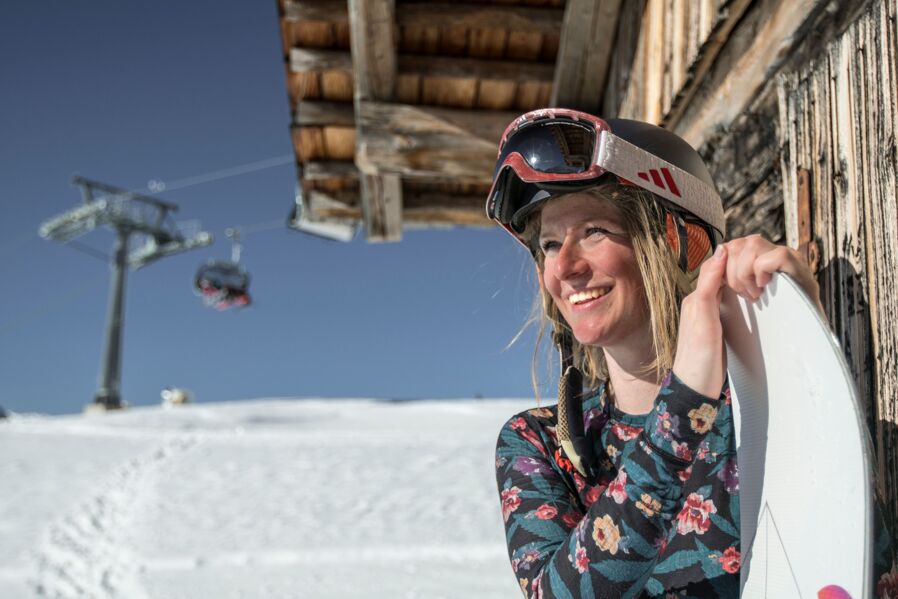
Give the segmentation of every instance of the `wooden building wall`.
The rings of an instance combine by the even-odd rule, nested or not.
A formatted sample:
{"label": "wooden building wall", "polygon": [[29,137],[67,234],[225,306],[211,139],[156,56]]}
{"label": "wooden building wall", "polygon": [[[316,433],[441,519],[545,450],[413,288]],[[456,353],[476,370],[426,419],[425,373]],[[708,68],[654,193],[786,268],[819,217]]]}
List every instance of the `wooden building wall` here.
{"label": "wooden building wall", "polygon": [[[398,227],[379,226],[369,198],[399,197],[392,208],[378,211],[408,223],[487,224],[481,205],[489,186],[495,143],[503,126],[520,111],[552,104],[653,122],[671,129],[699,149],[710,168],[725,204],[730,238],[757,232],[774,241],[815,248],[824,302],[868,403],[867,413],[892,518],[898,524],[898,210],[896,206],[896,0],[483,0],[456,3],[409,0],[279,0],[298,161],[308,211],[320,219],[361,220],[382,239],[398,239]],[[396,47],[374,49],[396,59],[389,77],[376,77],[375,52],[357,52],[361,35],[371,47],[393,38]],[[799,219],[799,168],[808,174],[808,219]],[[378,7],[392,16],[372,23],[359,16]],[[387,79],[389,90],[373,93]],[[378,35],[386,22],[391,36]],[[598,55],[608,61],[593,69]]]}
{"label": "wooden building wall", "polygon": [[[896,71],[896,0],[875,1],[868,11],[841,36],[802,69],[781,75],[778,84],[787,239],[794,248],[809,239],[819,246],[818,278],[828,315],[856,377],[861,397],[867,399],[867,417],[873,436],[881,489],[885,492],[893,521],[898,522],[898,297],[898,215],[896,175],[898,168],[898,77]],[[806,169],[810,180],[808,221],[805,225],[800,200],[800,169]]]}
{"label": "wooden building wall", "polygon": [[[865,402],[877,460],[876,470],[894,528],[898,521],[898,217],[896,178],[898,128],[896,62],[896,0],[698,0],[690,3],[671,0],[637,0],[622,7],[616,43],[603,100],[603,112],[658,123],[670,128],[699,149],[709,166],[724,201],[730,238],[757,232],[774,241],[816,251],[816,268],[828,316],[849,360]],[[807,219],[800,218],[801,187],[808,189]],[[807,186],[799,186],[801,170],[807,174]]]}

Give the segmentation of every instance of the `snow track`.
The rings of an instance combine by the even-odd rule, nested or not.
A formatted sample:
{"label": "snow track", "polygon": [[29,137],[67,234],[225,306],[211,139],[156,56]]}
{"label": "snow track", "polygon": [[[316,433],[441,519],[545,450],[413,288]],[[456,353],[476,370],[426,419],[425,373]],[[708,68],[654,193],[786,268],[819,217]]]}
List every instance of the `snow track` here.
{"label": "snow track", "polygon": [[98,417],[16,417],[0,425],[0,480],[6,485],[0,496],[0,597],[72,599],[315,598],[421,598],[510,599],[520,595],[507,559],[493,468],[495,440],[502,423],[528,405],[511,401],[432,401],[395,403],[360,400],[261,401],[203,404],[170,410],[139,408]]}
{"label": "snow track", "polygon": [[100,492],[51,525],[37,553],[37,578],[30,583],[36,595],[61,599],[126,597],[140,599],[147,597],[137,578],[139,560],[122,541],[123,537],[162,469],[172,460],[195,445],[198,438],[192,434],[179,434],[171,437],[151,452],[131,459],[114,471],[109,479],[100,485]]}

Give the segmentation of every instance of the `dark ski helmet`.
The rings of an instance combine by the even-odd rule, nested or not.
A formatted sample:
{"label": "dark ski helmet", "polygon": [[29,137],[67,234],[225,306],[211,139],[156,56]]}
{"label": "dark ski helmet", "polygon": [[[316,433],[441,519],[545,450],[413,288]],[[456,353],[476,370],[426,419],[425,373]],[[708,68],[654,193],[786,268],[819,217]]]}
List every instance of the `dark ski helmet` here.
{"label": "dark ski helmet", "polygon": [[[706,231],[711,247],[721,242],[725,234],[725,219],[721,200],[706,166],[694,148],[676,134],[652,124],[626,119],[601,119],[585,113],[564,109],[542,109],[521,115],[508,126],[500,143],[492,187],[487,202],[487,214],[520,240],[527,215],[551,197],[583,190],[609,180],[646,189],[661,200],[671,216],[668,222],[668,236],[684,241],[694,236],[687,224],[697,225]],[[685,271],[694,260],[690,260],[680,261]]]}

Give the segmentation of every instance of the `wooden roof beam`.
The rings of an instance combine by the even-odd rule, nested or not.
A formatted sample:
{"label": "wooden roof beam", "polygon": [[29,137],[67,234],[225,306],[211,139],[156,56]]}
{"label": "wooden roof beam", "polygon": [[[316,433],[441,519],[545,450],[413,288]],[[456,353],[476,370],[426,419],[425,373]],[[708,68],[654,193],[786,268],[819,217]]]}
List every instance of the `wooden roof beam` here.
{"label": "wooden roof beam", "polygon": [[353,104],[336,102],[316,101],[306,100],[299,103],[294,120],[294,126],[338,126],[355,127],[355,117]]}
{"label": "wooden roof beam", "polygon": [[[497,146],[505,127],[518,115],[514,111],[478,111],[376,102],[358,102],[358,120],[347,103],[304,101],[300,105],[293,127],[354,129],[356,136],[355,166],[368,175],[390,173],[412,178],[490,184]],[[346,164],[311,160],[304,163],[303,178],[331,178],[338,175],[326,164]],[[340,166],[341,172],[346,175],[346,166]]]}
{"label": "wooden roof beam", "polygon": [[[399,74],[415,74],[431,77],[482,79],[522,82],[552,82],[555,68],[551,64],[517,61],[491,60],[459,57],[400,55],[397,58],[397,69]],[[353,67],[351,54],[343,51],[300,48],[293,48],[290,54],[291,71],[298,73],[332,70],[351,71]]]}
{"label": "wooden roof beam", "polygon": [[[349,0],[350,34],[355,88],[354,99],[357,115],[367,101],[388,101],[392,99],[396,78],[396,54],[394,43],[396,36],[394,0]],[[367,133],[364,120],[356,119],[356,162],[363,174],[360,180],[361,198],[367,237],[368,241],[397,241],[401,239],[402,229],[402,190],[400,176],[394,172],[382,171],[359,159]]]}
{"label": "wooden roof beam", "polygon": [[[445,2],[423,2],[419,3],[402,3],[395,12],[396,24],[400,26],[431,27],[438,23],[440,27],[454,27],[476,29],[499,29],[520,32],[548,34],[557,33],[561,28],[564,13],[563,9],[514,6],[460,4]],[[286,0],[284,19],[288,21],[321,21],[337,24],[349,22],[349,13],[346,0],[320,0],[312,1]]]}
{"label": "wooden roof beam", "polygon": [[284,14],[283,18],[287,21],[319,21],[333,23],[347,23],[349,19],[347,0],[308,0],[304,1],[294,0],[284,0]]}
{"label": "wooden roof beam", "polygon": [[[494,222],[487,218],[484,210],[485,198],[479,195],[456,195],[439,192],[417,192],[406,195],[402,212],[403,222],[418,223],[432,226],[449,225],[482,226],[493,226]],[[362,210],[359,205],[357,194],[350,192],[328,193],[312,189],[309,193],[311,211],[315,220],[336,222],[357,221],[363,218]]]}
{"label": "wooden roof beam", "polygon": [[555,76],[550,104],[557,107],[573,108],[593,113],[599,110],[611,58],[622,0],[568,0],[566,5],[558,55],[555,68]]}
{"label": "wooden roof beam", "polygon": [[498,143],[507,124],[516,117],[518,113],[493,111],[472,111],[372,102],[361,102],[357,111],[359,126],[365,135],[357,142],[356,163],[363,172],[387,172],[400,173],[406,177],[431,178],[448,177],[464,183],[489,183],[492,177]]}

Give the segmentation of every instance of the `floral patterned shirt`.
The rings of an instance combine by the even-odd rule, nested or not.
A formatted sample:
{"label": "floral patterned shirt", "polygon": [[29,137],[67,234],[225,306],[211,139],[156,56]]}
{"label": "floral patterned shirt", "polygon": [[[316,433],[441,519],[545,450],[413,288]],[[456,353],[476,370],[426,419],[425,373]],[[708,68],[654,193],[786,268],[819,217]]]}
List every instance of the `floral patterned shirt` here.
{"label": "floral patterned shirt", "polygon": [[[598,476],[585,480],[563,454],[555,433],[556,407],[532,409],[512,417],[501,430],[496,451],[496,471],[511,565],[525,596],[532,599],[614,597],[738,597],[740,561],[738,473],[729,387],[716,399],[698,395],[670,372],[663,382],[652,411],[646,415],[625,414],[604,402],[604,386],[582,404],[587,441],[602,449]],[[898,574],[891,537],[883,522],[879,500],[875,504],[874,591],[877,597],[898,597]]]}
{"label": "floral patterned shirt", "polygon": [[570,598],[658,596],[667,593],[695,597],[738,596],[739,576],[738,478],[735,443],[728,388],[716,400],[696,393],[670,373],[664,380],[653,409],[648,415],[624,414],[603,400],[605,387],[582,404],[587,441],[603,448],[599,475],[587,481],[563,455],[555,433],[556,408],[538,408],[516,415],[502,428],[497,445],[496,469],[511,564],[526,597]]}

